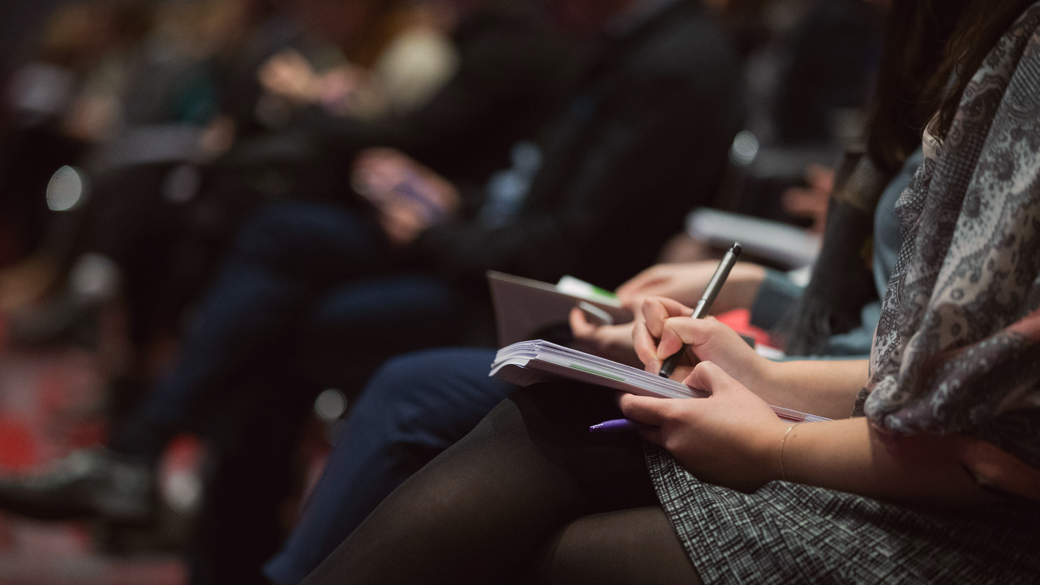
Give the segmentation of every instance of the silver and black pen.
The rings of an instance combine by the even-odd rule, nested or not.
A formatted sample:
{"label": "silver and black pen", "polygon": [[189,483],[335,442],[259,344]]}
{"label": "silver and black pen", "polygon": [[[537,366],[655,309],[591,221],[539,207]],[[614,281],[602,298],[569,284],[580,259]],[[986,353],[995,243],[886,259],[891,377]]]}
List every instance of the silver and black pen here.
{"label": "silver and black pen", "polygon": [[[741,253],[742,249],[739,243],[734,243],[732,247],[727,251],[706,287],[702,296],[693,310],[691,317],[695,319],[700,319],[706,316],[711,306],[719,293]],[[665,359],[659,372],[660,377],[669,378],[677,367],[687,347],[684,343],[679,351]]]}

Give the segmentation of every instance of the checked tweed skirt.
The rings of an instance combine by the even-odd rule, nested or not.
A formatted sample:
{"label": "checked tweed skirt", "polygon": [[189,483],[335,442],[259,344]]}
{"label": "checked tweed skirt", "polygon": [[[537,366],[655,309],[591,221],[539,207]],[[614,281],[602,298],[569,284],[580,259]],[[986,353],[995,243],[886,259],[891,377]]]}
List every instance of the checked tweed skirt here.
{"label": "checked tweed skirt", "polygon": [[878,583],[998,583],[1002,585],[1040,583],[1040,505],[1016,500],[963,512],[925,512],[832,490],[779,481],[771,482],[751,495],[698,481],[661,449],[647,445],[646,459],[660,502],[700,576],[705,584]]}

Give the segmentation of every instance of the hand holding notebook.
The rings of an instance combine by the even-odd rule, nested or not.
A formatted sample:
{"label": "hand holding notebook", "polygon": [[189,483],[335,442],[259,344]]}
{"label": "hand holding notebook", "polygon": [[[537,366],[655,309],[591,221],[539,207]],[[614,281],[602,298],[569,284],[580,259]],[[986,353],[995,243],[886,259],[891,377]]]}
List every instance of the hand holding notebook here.
{"label": "hand holding notebook", "polygon": [[565,276],[555,285],[492,271],[488,271],[487,275],[494,305],[500,346],[505,346],[519,341],[541,337],[540,332],[555,325],[566,325],[572,308],[579,307],[600,325],[610,325],[631,322],[633,315],[629,310],[624,308],[612,293],[572,277]]}
{"label": "hand holding notebook", "polygon": [[[535,340],[516,343],[498,351],[489,375],[522,386],[526,386],[555,379],[569,379],[601,386],[641,396],[660,398],[704,398],[710,396],[709,392],[610,360],[541,340]],[[771,410],[779,417],[794,422],[820,421],[828,419],[772,405]]]}

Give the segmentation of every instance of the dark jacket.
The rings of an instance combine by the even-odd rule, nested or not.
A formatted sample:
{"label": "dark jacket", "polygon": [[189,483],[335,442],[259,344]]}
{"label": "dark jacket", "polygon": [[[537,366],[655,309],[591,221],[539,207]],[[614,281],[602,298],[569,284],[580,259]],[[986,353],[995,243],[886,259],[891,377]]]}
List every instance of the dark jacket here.
{"label": "dark jacket", "polygon": [[779,139],[783,145],[825,143],[834,138],[832,115],[839,108],[867,109],[874,76],[880,57],[883,22],[882,13],[874,6],[860,0],[823,0],[812,9],[793,33],[789,43],[789,62],[784,71],[778,88],[773,116]]}
{"label": "dark jacket", "polygon": [[421,108],[405,116],[384,118],[368,122],[349,118],[338,118],[314,111],[308,125],[322,136],[324,152],[341,165],[361,149],[373,146],[385,146],[400,149],[453,181],[482,184],[492,172],[509,164],[509,149],[515,141],[532,138],[569,94],[580,71],[580,55],[573,44],[548,28],[535,4],[529,0],[503,0],[478,9],[461,23],[453,38],[460,59],[457,73]]}
{"label": "dark jacket", "polygon": [[429,228],[414,244],[414,252],[444,273],[477,283],[488,268],[550,281],[568,273],[611,288],[652,263],[663,242],[681,228],[686,210],[698,205],[710,205],[714,200],[729,146],[743,119],[738,92],[738,63],[729,41],[717,24],[694,1],[680,1],[670,6],[625,37],[606,42],[599,59],[563,113],[545,129],[541,143],[544,162],[518,215],[506,226],[491,230],[472,220],[462,220]]}

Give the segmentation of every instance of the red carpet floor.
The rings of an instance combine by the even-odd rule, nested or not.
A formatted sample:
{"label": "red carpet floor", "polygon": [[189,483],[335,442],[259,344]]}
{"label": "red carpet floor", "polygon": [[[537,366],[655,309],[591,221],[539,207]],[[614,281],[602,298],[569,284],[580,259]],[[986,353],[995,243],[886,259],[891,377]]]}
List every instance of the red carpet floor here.
{"label": "red carpet floor", "polygon": [[[96,444],[103,436],[105,427],[101,413],[104,383],[100,354],[78,349],[40,351],[6,350],[0,345],[0,470],[28,470],[68,453],[70,449]],[[0,512],[0,585],[178,585],[185,582],[186,570],[176,555],[151,553],[117,556],[100,551],[97,525],[86,522],[38,522]],[[188,442],[174,450],[174,467],[163,474],[177,485],[184,485],[186,475],[197,462],[197,446]]]}

